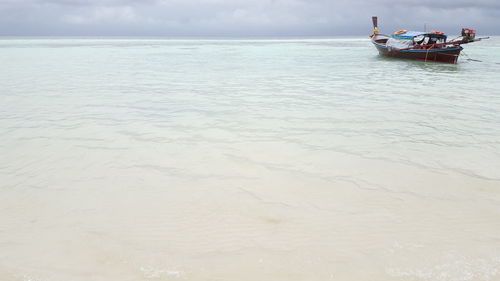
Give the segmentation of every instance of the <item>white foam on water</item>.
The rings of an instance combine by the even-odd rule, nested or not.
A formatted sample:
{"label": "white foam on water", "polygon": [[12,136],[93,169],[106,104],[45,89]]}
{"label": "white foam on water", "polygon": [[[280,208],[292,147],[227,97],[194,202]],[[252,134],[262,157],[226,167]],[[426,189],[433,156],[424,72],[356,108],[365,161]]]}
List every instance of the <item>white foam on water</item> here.
{"label": "white foam on water", "polygon": [[451,255],[447,257],[446,262],[425,267],[414,267],[410,266],[403,268],[387,268],[386,271],[390,276],[406,279],[411,278],[416,280],[449,281],[471,281],[475,280],[480,281],[484,281],[497,280],[500,276],[500,258],[492,259],[477,259],[460,256]]}
{"label": "white foam on water", "polygon": [[155,268],[148,266],[146,267],[141,267],[140,269],[142,273],[143,271],[144,276],[149,279],[173,279],[171,278],[179,279],[179,278],[183,279],[184,273],[181,271],[174,270],[160,269]]}

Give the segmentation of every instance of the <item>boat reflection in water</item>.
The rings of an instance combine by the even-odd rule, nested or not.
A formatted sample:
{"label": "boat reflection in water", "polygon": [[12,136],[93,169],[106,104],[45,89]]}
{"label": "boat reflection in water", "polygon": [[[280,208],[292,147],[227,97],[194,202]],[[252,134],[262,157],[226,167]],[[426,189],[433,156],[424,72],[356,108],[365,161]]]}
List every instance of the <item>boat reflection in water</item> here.
{"label": "boat reflection in water", "polygon": [[425,61],[449,63],[457,63],[458,58],[463,48],[461,45],[478,41],[487,38],[475,38],[475,31],[471,29],[462,29],[462,35],[455,40],[447,41],[447,37],[443,32],[437,31],[425,32],[401,30],[395,32],[390,36],[379,33],[377,21],[377,17],[372,17],[374,29],[373,34],[370,36],[373,43],[381,55],[398,58]]}

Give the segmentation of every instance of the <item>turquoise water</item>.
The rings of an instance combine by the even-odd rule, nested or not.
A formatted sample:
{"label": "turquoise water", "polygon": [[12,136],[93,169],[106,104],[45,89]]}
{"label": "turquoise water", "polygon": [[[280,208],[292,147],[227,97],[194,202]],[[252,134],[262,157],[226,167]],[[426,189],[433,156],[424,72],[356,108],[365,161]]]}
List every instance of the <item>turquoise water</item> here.
{"label": "turquoise water", "polygon": [[458,65],[418,62],[381,58],[367,38],[264,40],[63,39],[0,39],[0,280],[458,280],[494,280],[500,277],[500,223],[500,38],[496,37],[466,46]]}

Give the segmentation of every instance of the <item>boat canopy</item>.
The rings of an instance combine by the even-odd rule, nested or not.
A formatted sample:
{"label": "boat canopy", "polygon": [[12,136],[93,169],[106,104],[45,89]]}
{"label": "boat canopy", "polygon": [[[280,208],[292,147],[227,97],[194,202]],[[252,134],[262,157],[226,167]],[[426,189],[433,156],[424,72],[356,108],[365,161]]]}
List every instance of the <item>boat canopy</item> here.
{"label": "boat canopy", "polygon": [[436,31],[429,32],[413,31],[405,31],[401,30],[394,33],[391,37],[396,39],[405,40],[411,40],[416,37],[423,36],[431,38],[435,38],[444,39],[446,40],[447,36],[442,32]]}
{"label": "boat canopy", "polygon": [[396,33],[391,36],[396,39],[410,40],[417,36],[427,34],[427,32],[415,31],[406,31],[401,33],[399,32]]}

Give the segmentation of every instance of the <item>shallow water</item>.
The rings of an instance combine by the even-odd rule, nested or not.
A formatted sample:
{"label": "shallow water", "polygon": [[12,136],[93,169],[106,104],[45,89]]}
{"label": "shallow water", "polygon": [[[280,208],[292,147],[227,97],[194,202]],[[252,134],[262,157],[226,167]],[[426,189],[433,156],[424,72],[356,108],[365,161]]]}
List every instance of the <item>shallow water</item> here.
{"label": "shallow water", "polygon": [[457,65],[415,62],[381,58],[365,37],[311,40],[22,39],[0,39],[0,280],[30,281],[242,280],[500,280],[500,37],[465,46],[465,53],[477,62],[461,57]]}

